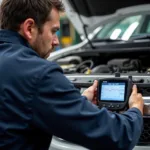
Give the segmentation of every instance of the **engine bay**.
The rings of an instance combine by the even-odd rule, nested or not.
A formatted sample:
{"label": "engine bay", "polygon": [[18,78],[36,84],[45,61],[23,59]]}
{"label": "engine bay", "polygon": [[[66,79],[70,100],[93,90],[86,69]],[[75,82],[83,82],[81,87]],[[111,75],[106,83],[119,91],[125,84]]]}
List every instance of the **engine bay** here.
{"label": "engine bay", "polygon": [[114,74],[115,72],[126,73],[140,73],[149,74],[150,72],[150,65],[149,58],[150,60],[150,55],[146,54],[136,53],[125,53],[121,54],[117,53],[113,53],[99,54],[101,53],[89,54],[89,55],[85,53],[78,53],[78,55],[72,55],[60,58],[56,61],[62,68],[65,74],[72,74],[76,73],[89,74],[104,74],[102,73],[109,74]]}

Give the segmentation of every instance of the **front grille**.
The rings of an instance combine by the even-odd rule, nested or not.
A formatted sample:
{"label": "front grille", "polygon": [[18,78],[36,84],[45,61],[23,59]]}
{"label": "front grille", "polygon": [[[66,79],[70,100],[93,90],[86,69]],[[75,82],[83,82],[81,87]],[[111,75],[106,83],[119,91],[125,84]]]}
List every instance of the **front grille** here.
{"label": "front grille", "polygon": [[143,118],[144,120],[144,128],[139,141],[138,145],[150,145],[150,117],[145,117]]}
{"label": "front grille", "polygon": [[150,96],[150,84],[148,83],[141,83],[143,84],[139,83],[137,84],[138,92],[140,93],[144,96]]}
{"label": "front grille", "polygon": [[138,87],[138,92],[142,94],[144,96],[150,96],[150,87]]}

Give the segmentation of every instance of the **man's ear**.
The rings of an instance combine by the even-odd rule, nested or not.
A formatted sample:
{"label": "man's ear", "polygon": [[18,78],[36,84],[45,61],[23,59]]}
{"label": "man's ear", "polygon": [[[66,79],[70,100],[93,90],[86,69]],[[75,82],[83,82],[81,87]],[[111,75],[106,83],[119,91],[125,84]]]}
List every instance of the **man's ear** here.
{"label": "man's ear", "polygon": [[33,37],[34,38],[37,31],[37,27],[34,20],[31,18],[26,19],[21,25],[20,28],[20,33],[23,34],[24,38],[29,41],[32,41]]}

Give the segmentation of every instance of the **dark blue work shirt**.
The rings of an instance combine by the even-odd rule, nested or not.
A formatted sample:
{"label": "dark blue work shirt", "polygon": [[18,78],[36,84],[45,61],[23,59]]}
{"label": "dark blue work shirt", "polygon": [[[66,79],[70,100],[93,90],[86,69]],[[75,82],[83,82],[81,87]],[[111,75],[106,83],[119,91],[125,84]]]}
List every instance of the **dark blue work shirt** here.
{"label": "dark blue work shirt", "polygon": [[64,76],[61,68],[57,64],[43,59],[32,49],[30,47],[25,39],[21,37],[18,33],[6,30],[0,30],[0,150],[47,150],[51,141],[52,135],[60,137],[64,139],[81,145],[93,150],[103,150],[107,149],[116,150],[129,150],[133,148],[136,143],[137,143],[141,133],[143,121],[142,116],[139,110],[135,108],[130,109],[121,115],[109,112],[104,108],[100,110],[85,97],[80,94],[79,90],[75,88],[73,84]]}

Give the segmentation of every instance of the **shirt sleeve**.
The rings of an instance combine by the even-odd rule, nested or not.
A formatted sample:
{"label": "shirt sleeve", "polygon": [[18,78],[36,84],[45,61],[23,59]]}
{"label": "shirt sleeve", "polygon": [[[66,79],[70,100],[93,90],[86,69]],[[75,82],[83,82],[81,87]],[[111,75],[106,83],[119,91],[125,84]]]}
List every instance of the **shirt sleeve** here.
{"label": "shirt sleeve", "polygon": [[137,143],[139,139],[142,129],[143,122],[142,115],[138,109],[134,108],[130,109],[123,114],[119,114],[110,112],[104,108],[100,109],[95,105],[88,101],[86,97],[82,96],[81,95],[79,90],[75,88],[73,84],[64,76],[62,70],[57,65],[53,64],[54,65],[47,66],[43,72],[41,78],[38,82],[37,89],[35,97],[32,102],[33,116],[33,124],[44,132],[50,135],[54,135],[83,146],[93,150],[98,149],[106,149],[129,150],[133,148]]}

